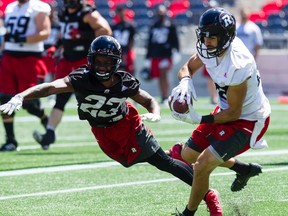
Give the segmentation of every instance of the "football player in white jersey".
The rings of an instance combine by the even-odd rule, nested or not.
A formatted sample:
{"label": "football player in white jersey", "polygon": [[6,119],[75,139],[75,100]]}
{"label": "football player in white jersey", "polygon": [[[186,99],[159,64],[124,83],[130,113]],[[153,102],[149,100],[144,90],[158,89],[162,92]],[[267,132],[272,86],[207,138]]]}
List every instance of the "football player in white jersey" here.
{"label": "football player in white jersey", "polygon": [[[37,85],[38,80],[44,77],[47,71],[46,67],[41,58],[42,53],[44,49],[44,43],[43,41],[47,39],[50,33],[50,24],[49,15],[51,10],[49,5],[38,0],[18,0],[7,5],[5,12],[5,18],[4,23],[6,30],[3,55],[0,73],[0,103],[3,104],[9,101],[13,96],[27,88],[32,86]],[[13,124],[14,120],[13,115],[10,116],[3,114],[2,117],[6,134],[6,142],[0,149],[0,151],[13,151],[17,149],[18,144],[15,138]],[[31,114],[36,116],[41,119],[41,123],[45,127],[47,123],[48,119],[40,105],[39,98],[25,103],[24,108]]]}
{"label": "football player in white jersey", "polygon": [[[193,132],[192,135],[183,147],[182,152],[183,159],[190,163],[194,163],[194,179],[188,204],[183,212],[178,214],[187,216],[194,215],[201,201],[209,188],[209,177],[211,172],[218,166],[223,166],[229,168],[237,173],[236,178],[231,187],[231,191],[239,191],[246,185],[249,178],[261,173],[261,166],[257,164],[246,164],[236,160],[233,157],[242,153],[250,148],[262,148],[268,145],[262,138],[267,129],[269,124],[271,108],[268,100],[263,92],[260,76],[253,56],[239,38],[236,37],[235,17],[229,12],[221,8],[212,8],[203,13],[200,19],[199,26],[196,32],[198,40],[196,45],[197,51],[179,71],[178,76],[180,84],[172,90],[173,99],[186,100],[189,106],[189,112],[186,114],[180,114],[172,111],[172,116],[179,120],[193,124],[200,124]],[[196,97],[195,92],[191,78],[198,69],[205,65],[209,74],[215,83],[219,98],[218,105],[212,114],[202,116],[196,113],[190,102],[191,97]],[[210,215],[222,215],[222,210],[220,206],[214,212],[210,212]]]}

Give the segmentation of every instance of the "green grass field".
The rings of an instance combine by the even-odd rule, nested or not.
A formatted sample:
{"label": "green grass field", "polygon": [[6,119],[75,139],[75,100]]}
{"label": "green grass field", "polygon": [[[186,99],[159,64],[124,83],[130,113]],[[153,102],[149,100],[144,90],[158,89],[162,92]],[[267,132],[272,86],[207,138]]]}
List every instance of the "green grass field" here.
{"label": "green grass field", "polygon": [[[57,131],[57,140],[48,151],[43,151],[31,136],[34,129],[44,130],[37,119],[21,109],[16,116],[15,131],[21,150],[17,152],[0,153],[0,216],[95,216],[167,216],[174,212],[176,207],[181,211],[185,208],[191,188],[169,174],[160,171],[146,164],[139,164],[127,169],[114,162],[101,152],[91,132],[88,123],[78,120],[76,113],[76,104],[73,99],[68,105],[64,118]],[[271,123],[265,137],[269,144],[269,148],[262,150],[250,150],[237,158],[243,161],[260,163],[263,167],[263,174],[250,180],[247,187],[239,192],[230,192],[230,186],[235,177],[234,173],[227,169],[217,167],[210,179],[210,186],[219,190],[225,216],[288,216],[288,132],[287,119],[288,105],[277,104],[275,99],[271,99],[272,108]],[[168,108],[162,108],[162,120],[158,123],[147,123],[164,149],[169,149],[175,142],[187,140],[195,126],[175,121],[170,115]],[[208,98],[201,98],[195,105],[196,110],[203,114],[210,112],[213,108],[208,103]],[[197,215],[209,215],[203,202],[197,211]],[[1,142],[5,141],[2,125],[0,130]],[[50,109],[46,99],[42,99],[45,105]],[[138,107],[140,112],[144,114],[144,109]]]}

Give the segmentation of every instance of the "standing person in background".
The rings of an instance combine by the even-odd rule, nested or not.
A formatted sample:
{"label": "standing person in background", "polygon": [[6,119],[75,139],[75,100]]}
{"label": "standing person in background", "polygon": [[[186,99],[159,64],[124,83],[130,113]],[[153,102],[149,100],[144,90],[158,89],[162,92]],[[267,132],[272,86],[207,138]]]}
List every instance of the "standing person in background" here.
{"label": "standing person in background", "polygon": [[[13,96],[27,88],[36,85],[38,81],[46,75],[47,69],[43,61],[41,56],[44,49],[44,40],[46,40],[50,34],[51,26],[49,18],[50,12],[50,6],[43,2],[36,0],[18,0],[7,5],[5,12],[5,19],[4,23],[6,30],[3,55],[0,73],[0,98],[1,104],[7,103]],[[2,114],[3,122],[6,134],[6,141],[0,149],[0,151],[13,151],[17,149],[18,145],[14,132],[14,113],[11,115]],[[40,105],[40,99],[35,99],[24,103],[23,108],[27,110],[30,114],[37,116],[41,120],[41,124],[46,127],[48,119]]]}
{"label": "standing person in background", "polygon": [[146,58],[150,60],[150,68],[151,78],[158,78],[160,91],[161,95],[161,103],[166,104],[169,95],[170,89],[168,73],[173,66],[172,57],[172,53],[175,49],[178,53],[180,48],[179,45],[179,41],[176,26],[168,19],[167,14],[167,9],[164,5],[160,5],[157,9],[157,15],[158,17],[156,21],[151,27],[149,31],[149,37],[148,41]]}
{"label": "standing person in background", "polygon": [[[51,24],[51,32],[47,40],[44,41],[44,45],[43,60],[47,68],[47,73],[45,77],[44,82],[49,82],[53,80],[55,75],[56,71],[57,62],[60,57],[59,55],[60,55],[59,49],[57,50],[60,40],[60,29],[57,10],[57,2],[55,1],[50,3],[49,3],[51,10],[50,18]],[[55,95],[52,95],[48,97],[49,102],[51,102],[52,101],[54,105],[55,103]]]}
{"label": "standing person in background", "polygon": [[120,67],[120,69],[122,69],[132,74],[133,75],[135,71],[134,61],[135,57],[135,54],[133,49],[134,43],[134,38],[136,31],[134,24],[126,19],[125,14],[125,7],[121,5],[116,9],[116,13],[119,19],[119,20],[116,24],[111,27],[112,29],[113,35],[117,40],[120,44],[122,48],[122,61]]}
{"label": "standing person in background", "polygon": [[248,10],[244,9],[240,9],[240,16],[241,18],[240,23],[237,27],[237,37],[239,37],[243,42],[254,57],[256,61],[259,51],[259,50],[263,44],[263,38],[261,30],[256,24],[248,19],[249,18],[249,14]]}
{"label": "standing person in background", "polygon": [[[108,23],[94,7],[87,5],[81,0],[64,0],[64,10],[59,12],[59,24],[61,28],[61,37],[63,49],[63,58],[61,58],[58,64],[56,74],[56,79],[63,78],[72,71],[78,68],[87,62],[87,54],[90,45],[94,38],[100,35],[112,35],[112,31]],[[45,134],[42,134],[36,129],[33,134],[34,139],[41,145],[44,150],[48,149],[50,144],[55,142],[55,130],[61,121],[64,111],[65,106],[73,93],[70,92],[64,93],[56,95],[56,102],[51,112]]]}

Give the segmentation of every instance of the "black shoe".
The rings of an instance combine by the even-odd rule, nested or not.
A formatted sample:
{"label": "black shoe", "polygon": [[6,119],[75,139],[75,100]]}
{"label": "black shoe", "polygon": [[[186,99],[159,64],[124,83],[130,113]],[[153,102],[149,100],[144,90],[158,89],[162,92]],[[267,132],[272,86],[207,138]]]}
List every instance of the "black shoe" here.
{"label": "black shoe", "polygon": [[259,175],[261,172],[262,174],[262,168],[259,164],[253,163],[249,163],[250,167],[250,171],[249,173],[245,175],[241,174],[236,174],[236,178],[232,184],[231,187],[231,191],[233,191],[233,192],[242,190],[247,184],[248,180],[252,177]]}
{"label": "black shoe", "polygon": [[18,146],[16,141],[14,142],[7,142],[1,146],[0,151],[4,152],[7,151],[14,151],[18,150]]}
{"label": "black shoe", "polygon": [[49,119],[48,116],[44,115],[46,116],[42,119],[41,118],[41,123],[45,129],[46,129],[48,122]]}
{"label": "black shoe", "polygon": [[50,145],[51,144],[55,142],[55,132],[52,130],[48,129],[46,133],[45,134],[41,134],[40,132],[36,130],[33,132],[33,136],[36,141],[40,144],[43,150],[48,150]]}

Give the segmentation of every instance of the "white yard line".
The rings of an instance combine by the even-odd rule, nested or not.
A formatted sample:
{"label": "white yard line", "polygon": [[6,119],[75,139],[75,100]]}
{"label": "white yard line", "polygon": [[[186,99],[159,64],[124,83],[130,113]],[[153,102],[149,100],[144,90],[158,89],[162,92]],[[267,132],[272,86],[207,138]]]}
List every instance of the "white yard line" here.
{"label": "white yard line", "polygon": [[[58,194],[72,193],[86,191],[87,191],[110,188],[123,187],[139,185],[147,184],[151,184],[165,182],[169,182],[178,180],[180,179],[174,178],[163,178],[165,179],[151,180],[143,181],[131,182],[115,184],[105,185],[101,185],[88,187],[76,188],[72,188],[63,190],[47,191],[34,193],[5,196],[0,196],[0,200],[7,200],[20,198],[29,197],[35,197],[51,195]],[[288,166],[283,167],[279,168],[264,169],[263,172],[269,172],[284,171],[288,170]],[[233,175],[236,173],[232,172],[227,172],[223,173],[217,173],[211,175],[213,176],[222,176]]]}
{"label": "white yard line", "polygon": [[[14,176],[27,175],[31,174],[48,173],[55,172],[72,171],[88,169],[93,169],[109,167],[114,166],[120,166],[120,164],[116,162],[112,161],[110,162],[94,163],[92,164],[68,165],[52,167],[38,168],[25,169],[21,170],[3,171],[0,172],[0,177]],[[258,157],[262,156],[281,155],[285,154],[284,155],[288,154],[288,150],[280,150],[266,151],[268,150],[260,151],[256,151],[258,150],[254,151],[247,152],[237,157],[257,156]]]}

